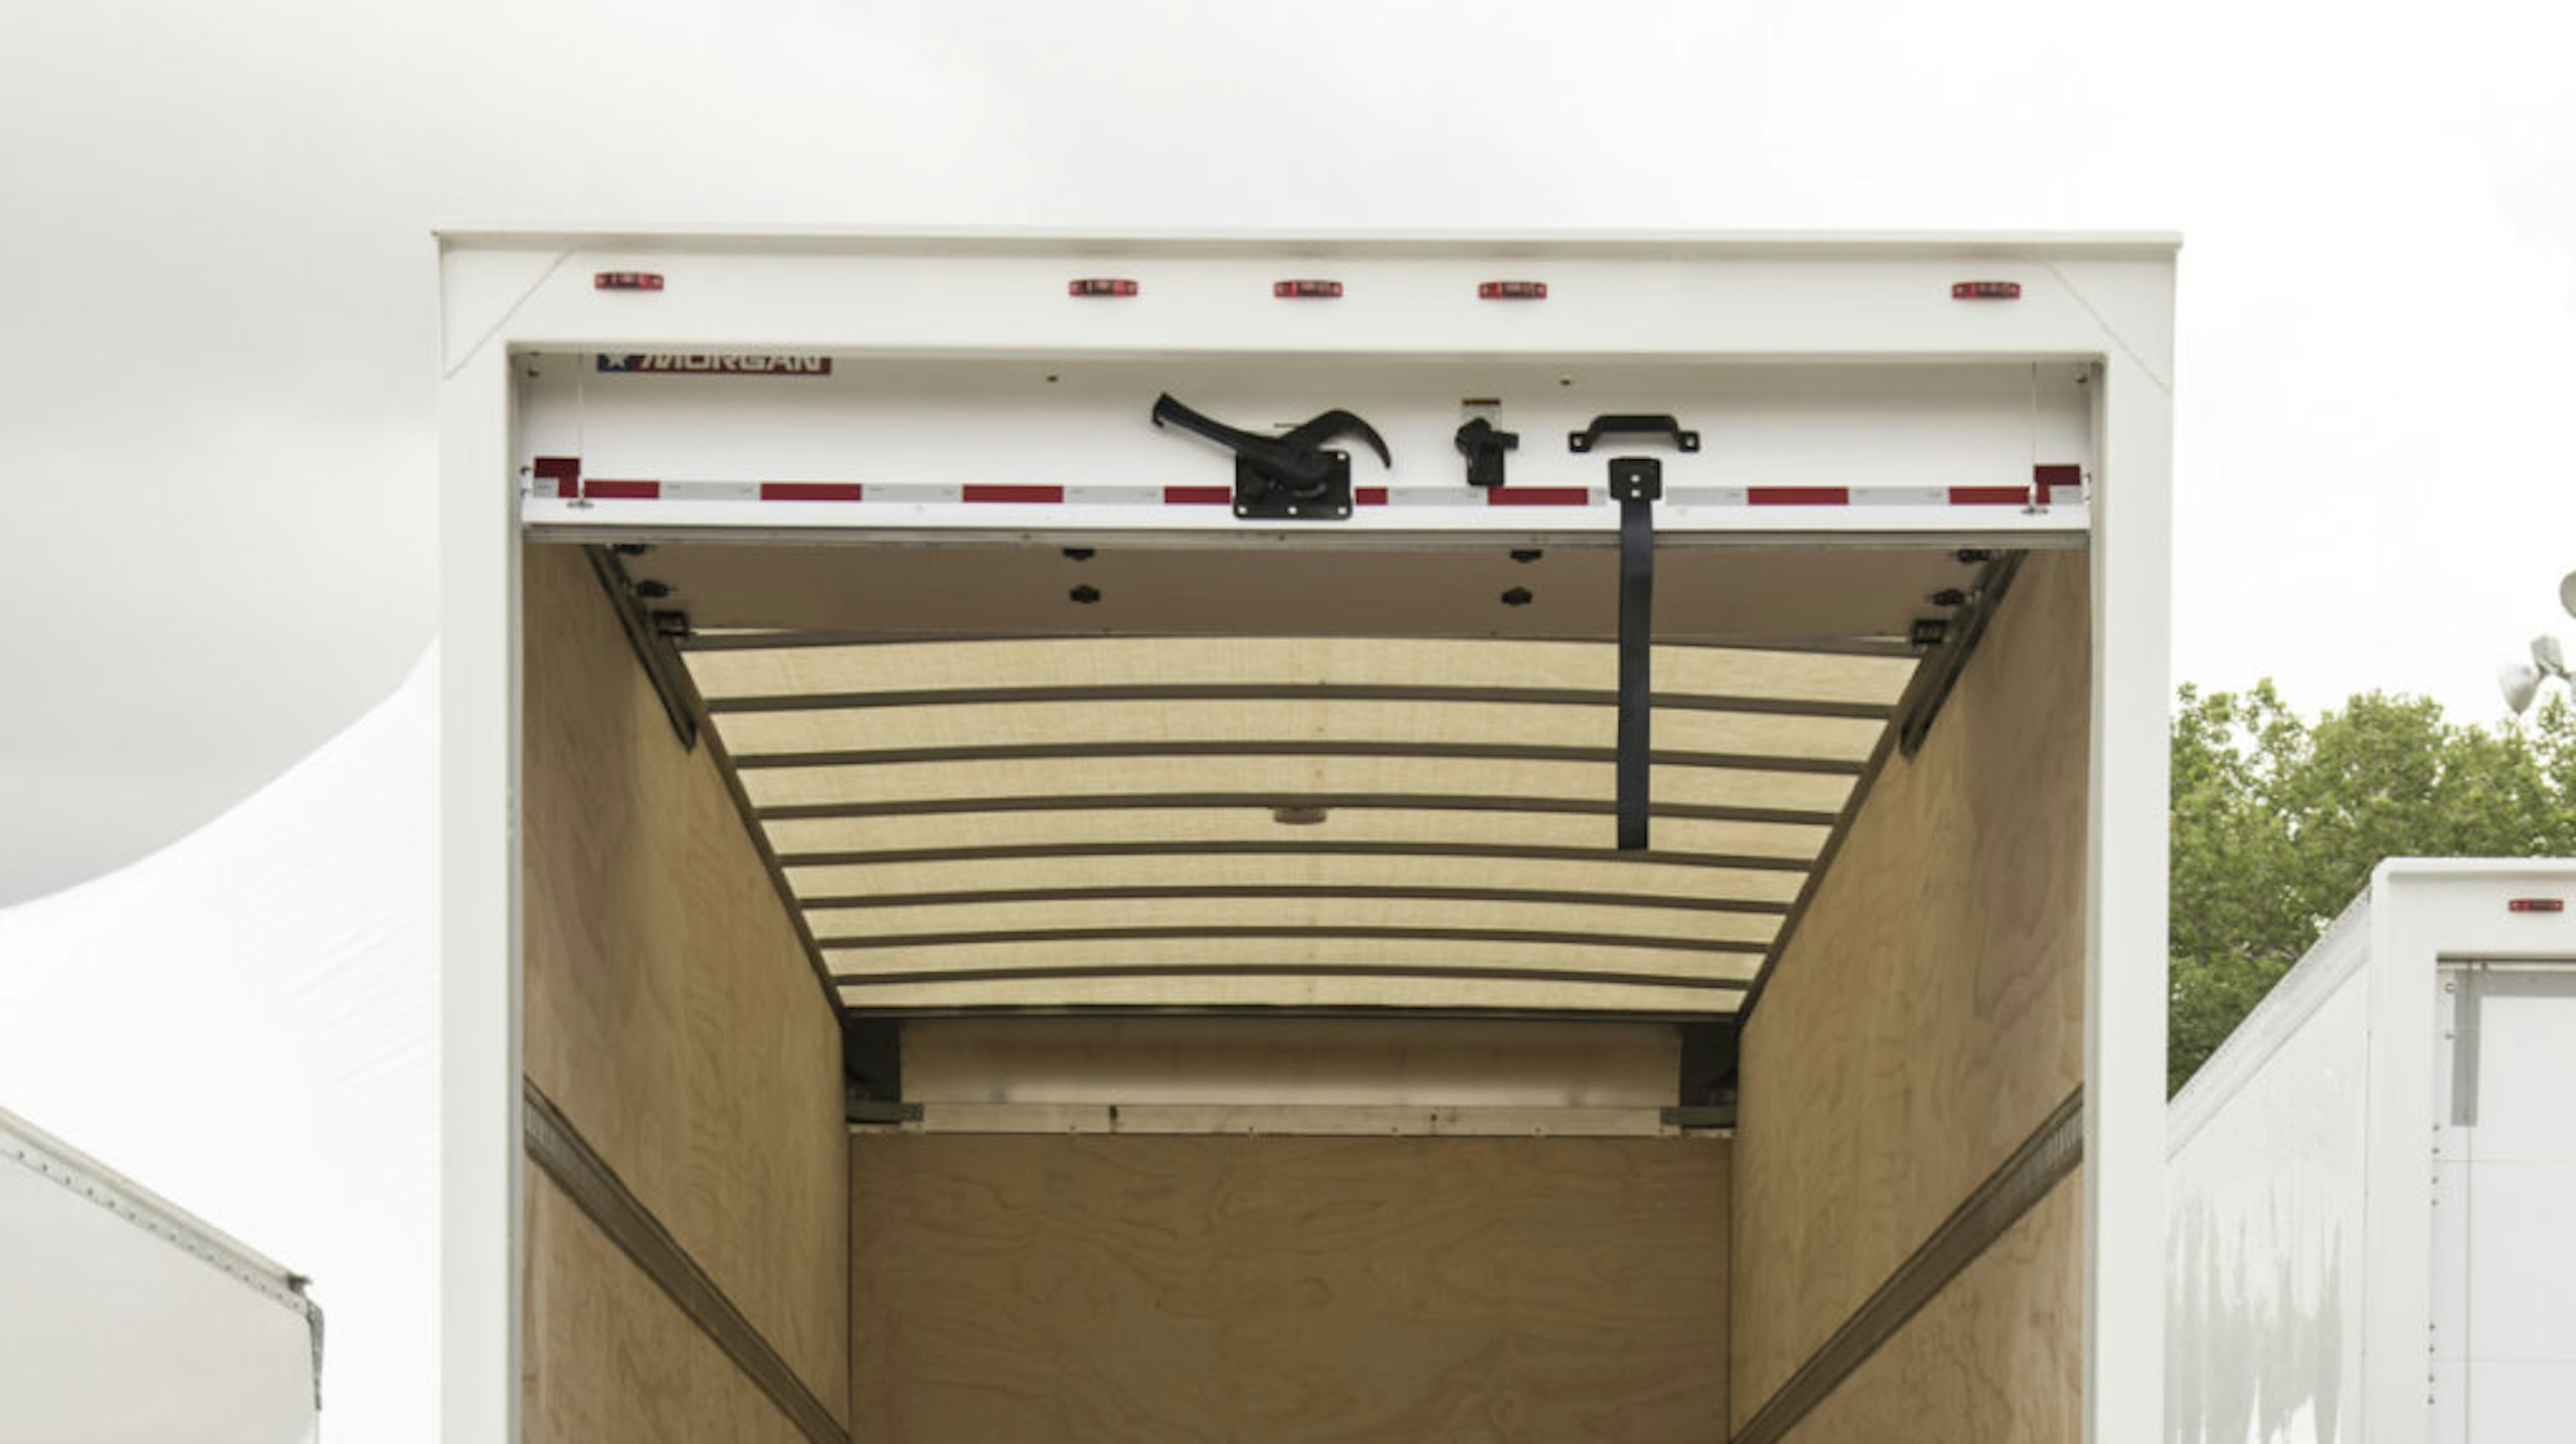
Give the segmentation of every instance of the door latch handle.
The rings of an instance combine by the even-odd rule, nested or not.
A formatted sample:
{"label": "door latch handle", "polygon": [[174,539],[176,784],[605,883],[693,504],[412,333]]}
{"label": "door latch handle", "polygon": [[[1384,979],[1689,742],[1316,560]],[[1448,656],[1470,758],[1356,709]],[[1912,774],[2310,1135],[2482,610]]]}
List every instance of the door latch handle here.
{"label": "door latch handle", "polygon": [[1226,425],[1192,409],[1166,393],[1157,398],[1150,417],[1157,426],[1174,426],[1230,449],[1236,457],[1235,514],[1268,519],[1331,519],[1350,515],[1349,455],[1326,444],[1345,437],[1358,437],[1390,468],[1391,454],[1386,442],[1368,422],[1346,409],[1329,410],[1278,435],[1266,436]]}

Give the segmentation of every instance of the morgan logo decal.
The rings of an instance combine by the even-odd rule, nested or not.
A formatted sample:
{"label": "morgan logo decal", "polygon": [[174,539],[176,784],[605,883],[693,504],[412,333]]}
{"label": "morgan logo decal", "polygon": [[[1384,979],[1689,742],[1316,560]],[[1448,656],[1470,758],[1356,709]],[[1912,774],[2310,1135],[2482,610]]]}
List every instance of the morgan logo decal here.
{"label": "morgan logo decal", "polygon": [[832,359],[824,355],[629,353],[620,355],[601,354],[597,358],[597,370],[602,373],[629,374],[757,375],[772,376],[826,376],[832,374]]}

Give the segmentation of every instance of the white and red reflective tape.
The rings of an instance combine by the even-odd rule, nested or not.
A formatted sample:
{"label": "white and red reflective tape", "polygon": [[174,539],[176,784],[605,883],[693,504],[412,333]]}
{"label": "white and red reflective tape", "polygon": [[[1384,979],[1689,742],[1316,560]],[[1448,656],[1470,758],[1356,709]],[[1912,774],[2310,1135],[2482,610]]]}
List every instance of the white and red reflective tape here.
{"label": "white and red reflective tape", "polygon": [[[820,502],[898,504],[1022,504],[1230,506],[1233,489],[1222,485],[1144,487],[977,484],[952,485],[826,481],[726,482],[583,478],[578,458],[540,457],[530,467],[532,494],[553,499]],[[1672,487],[1663,500],[1673,506],[1739,507],[1794,506],[2049,506],[2063,499],[2082,501],[2085,479],[2080,465],[2036,465],[2029,486],[1871,487]],[[1379,485],[1352,489],[1355,506],[1460,506],[1562,507],[1608,505],[1605,492],[1585,487],[1419,488],[1399,492]]]}

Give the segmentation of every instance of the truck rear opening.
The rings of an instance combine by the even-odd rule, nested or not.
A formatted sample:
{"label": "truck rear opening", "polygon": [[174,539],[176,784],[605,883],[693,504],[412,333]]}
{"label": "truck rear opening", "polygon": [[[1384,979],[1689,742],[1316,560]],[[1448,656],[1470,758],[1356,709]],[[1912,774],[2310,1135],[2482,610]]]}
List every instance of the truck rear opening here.
{"label": "truck rear opening", "polygon": [[[884,237],[802,242],[450,237],[449,983],[451,1432],[862,1438],[2147,1438],[2159,1392],[2156,1179],[2161,1054],[2164,388],[2171,249],[2165,242],[1128,241]],[[1488,295],[1496,272],[1526,268],[1546,292]]]}

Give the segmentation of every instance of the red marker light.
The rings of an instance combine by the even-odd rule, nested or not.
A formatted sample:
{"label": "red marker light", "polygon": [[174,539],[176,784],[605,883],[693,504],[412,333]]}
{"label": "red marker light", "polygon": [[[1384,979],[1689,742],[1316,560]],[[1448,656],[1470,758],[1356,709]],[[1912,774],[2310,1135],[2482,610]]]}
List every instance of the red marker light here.
{"label": "red marker light", "polygon": [[1335,280],[1283,280],[1274,283],[1273,296],[1279,298],[1340,298],[1344,293],[1343,283]]}
{"label": "red marker light", "polygon": [[1489,300],[1542,300],[1547,298],[1548,290],[1546,283],[1533,281],[1493,281],[1479,284],[1478,297]]}
{"label": "red marker light", "polygon": [[2558,898],[2516,898],[2509,901],[2509,911],[2516,913],[2561,913],[2565,911],[2565,900]]}
{"label": "red marker light", "polygon": [[2021,283],[2012,281],[1967,281],[1954,283],[1951,292],[1953,299],[1968,300],[2000,299],[2005,300],[2018,300],[2022,293]]}
{"label": "red marker light", "polygon": [[664,276],[659,273],[628,271],[603,271],[594,274],[594,287],[598,290],[662,291],[665,285]]}
{"label": "red marker light", "polygon": [[1080,278],[1069,283],[1069,295],[1076,297],[1134,297],[1140,292],[1137,280],[1121,278]]}

